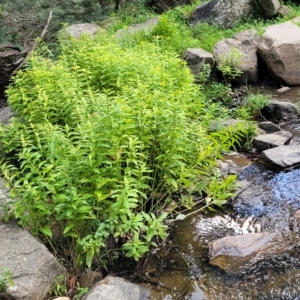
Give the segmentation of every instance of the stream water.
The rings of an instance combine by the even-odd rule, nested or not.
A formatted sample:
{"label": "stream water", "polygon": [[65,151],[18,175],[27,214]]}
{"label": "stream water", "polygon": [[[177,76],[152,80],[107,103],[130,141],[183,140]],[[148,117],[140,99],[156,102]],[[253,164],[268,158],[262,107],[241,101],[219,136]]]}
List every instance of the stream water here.
{"label": "stream water", "polygon": [[[151,299],[164,300],[170,299],[187,300],[221,300],[242,299],[257,300],[272,299],[293,300],[300,299],[300,169],[285,171],[274,170],[257,163],[252,163],[240,155],[236,155],[229,158],[243,168],[238,177],[239,181],[251,181],[248,200],[234,205],[214,213],[199,213],[180,221],[176,221],[166,244],[159,249],[147,263],[145,267],[145,278],[148,283],[144,283],[152,294]],[[235,235],[253,232],[274,232],[278,235],[271,256],[262,256],[258,255],[245,265],[245,271],[230,276],[220,269],[210,264],[207,251],[208,244],[214,240],[230,235]],[[272,95],[272,99],[293,102],[300,98],[300,88],[293,88],[287,92],[282,94],[271,90],[261,91]],[[300,127],[297,123],[287,129],[295,128],[298,133]]]}

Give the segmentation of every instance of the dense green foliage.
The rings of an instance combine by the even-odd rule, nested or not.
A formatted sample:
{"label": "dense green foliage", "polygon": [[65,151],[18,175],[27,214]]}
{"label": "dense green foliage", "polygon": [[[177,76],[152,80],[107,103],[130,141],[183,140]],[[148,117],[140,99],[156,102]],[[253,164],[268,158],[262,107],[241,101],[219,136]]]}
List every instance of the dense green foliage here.
{"label": "dense green foliage", "polygon": [[[205,99],[185,65],[175,54],[148,42],[142,42],[133,46],[121,46],[112,36],[102,34],[93,39],[83,37],[79,41],[61,35],[61,56],[54,62],[37,54],[32,55],[28,70],[19,72],[7,92],[10,104],[19,116],[10,126],[0,131],[4,150],[18,164],[3,163],[2,170],[9,182],[13,196],[16,200],[14,213],[17,219],[36,233],[41,232],[51,238],[57,233],[71,238],[78,266],[86,264],[91,267],[93,258],[104,253],[99,250],[107,249],[108,237],[120,238],[122,250],[128,255],[137,259],[147,251],[157,237],[164,238],[167,227],[162,223],[168,212],[172,212],[179,207],[189,207],[194,204],[192,194],[200,194],[205,191],[209,194],[212,204],[224,204],[224,197],[216,193],[216,198],[209,184],[212,178],[217,182],[214,172],[214,162],[223,150],[228,150],[240,140],[236,130],[223,130],[210,136],[203,122],[208,108],[204,105]],[[248,133],[247,128],[240,128],[239,132],[242,136]]]}
{"label": "dense green foliage", "polygon": [[[106,259],[114,259],[122,253],[137,260],[160,240],[165,238],[167,230],[165,219],[174,217],[183,208],[191,208],[194,204],[194,196],[204,196],[205,207],[222,206],[231,194],[234,178],[221,179],[215,170],[216,160],[222,153],[245,143],[249,146],[254,129],[245,122],[237,127],[224,128],[220,125],[212,131],[211,121],[238,116],[247,119],[265,105],[266,99],[256,95],[249,95],[238,109],[229,109],[232,105],[230,80],[240,75],[232,61],[225,61],[217,67],[223,72],[225,82],[218,82],[206,65],[195,80],[180,57],[186,48],[200,47],[210,51],[216,42],[241,30],[256,27],[260,32],[269,24],[285,20],[281,19],[264,20],[259,17],[241,22],[233,29],[227,29],[207,24],[199,24],[191,29],[188,24],[188,18],[193,6],[174,9],[161,16],[158,23],[152,30],[116,37],[112,34],[118,29],[154,15],[151,11],[146,11],[143,6],[127,5],[124,9],[111,15],[108,33],[101,33],[93,39],[86,37],[76,40],[61,33],[55,55],[46,47],[40,45],[32,56],[26,69],[17,74],[7,92],[10,104],[19,116],[7,127],[1,127],[0,134],[4,153],[9,160],[3,160],[2,171],[8,181],[14,201],[14,215],[22,225],[27,226],[35,234],[44,234],[51,245],[59,237],[63,236],[69,239],[71,251],[76,267],[86,266],[93,267],[104,264]],[[77,1],[78,8],[84,6],[86,10],[79,10],[89,20],[93,13],[101,25],[100,11],[91,9],[96,3],[92,1]],[[67,4],[54,1],[60,12],[68,12]],[[8,6],[2,6],[2,11],[8,11]],[[295,14],[296,8],[292,6],[291,14]],[[43,13],[48,12],[48,7],[44,6]],[[142,7],[142,14],[137,10]],[[238,60],[238,53],[233,58]]]}

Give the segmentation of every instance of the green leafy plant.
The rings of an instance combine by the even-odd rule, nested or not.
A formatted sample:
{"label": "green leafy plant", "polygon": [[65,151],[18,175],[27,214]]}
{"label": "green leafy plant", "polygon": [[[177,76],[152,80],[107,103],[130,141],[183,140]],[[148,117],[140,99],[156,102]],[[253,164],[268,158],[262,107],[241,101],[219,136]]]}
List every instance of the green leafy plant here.
{"label": "green leafy plant", "polygon": [[232,81],[236,79],[242,75],[242,71],[238,68],[242,55],[242,54],[238,49],[234,48],[229,54],[223,56],[220,63],[216,66],[222,73],[225,79],[225,81]]}
{"label": "green leafy plant", "polygon": [[[188,207],[191,202],[181,197],[174,202],[174,193],[190,195],[203,191],[214,171],[215,161],[229,142],[207,134],[206,126],[201,120],[206,111],[205,99],[184,62],[160,45],[144,41],[132,44],[123,44],[108,34],[100,34],[93,39],[84,36],[78,40],[70,38],[62,33],[60,37],[60,55],[56,61],[44,58],[37,52],[30,57],[30,65],[26,71],[19,71],[7,91],[10,104],[19,116],[7,127],[0,127],[0,134],[4,150],[10,160],[2,163],[2,171],[10,185],[12,196],[15,200],[14,213],[20,224],[29,227],[34,234],[42,235],[53,245],[53,224],[55,224],[55,235],[60,235],[70,239],[70,251],[76,269],[86,266],[90,268],[98,267],[104,260],[102,253],[115,257],[124,254],[137,260],[160,240],[165,238],[167,227],[163,223],[168,211],[172,213],[175,208]],[[231,135],[230,142],[239,141],[240,137]],[[111,245],[110,239],[118,241]],[[168,28],[164,25],[160,32]]]}
{"label": "green leafy plant", "polygon": [[13,273],[12,272],[12,271],[5,267],[3,267],[2,274],[0,276],[0,293],[7,293],[7,287],[10,286],[14,286],[15,284],[12,278]]}

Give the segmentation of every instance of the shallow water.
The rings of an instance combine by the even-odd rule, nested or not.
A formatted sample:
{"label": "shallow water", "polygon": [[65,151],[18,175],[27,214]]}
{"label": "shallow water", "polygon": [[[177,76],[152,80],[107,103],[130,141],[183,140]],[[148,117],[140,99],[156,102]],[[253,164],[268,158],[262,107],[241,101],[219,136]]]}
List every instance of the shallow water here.
{"label": "shallow water", "polygon": [[[300,227],[295,221],[294,214],[300,207],[300,170],[296,169],[285,172],[279,172],[258,164],[241,159],[236,159],[236,163],[242,161],[244,165],[248,164],[239,176],[239,180],[253,180],[254,188],[260,190],[261,206],[253,215],[253,210],[225,209],[216,213],[199,214],[175,223],[168,242],[161,250],[160,259],[155,262],[159,266],[159,272],[155,273],[156,284],[148,285],[152,290],[153,294],[151,299],[163,300],[170,299],[224,300],[239,299],[251,300],[264,299],[300,299]],[[272,253],[268,257],[258,255],[246,263],[246,271],[240,274],[230,276],[218,268],[209,264],[207,249],[208,244],[212,241],[225,236],[254,232],[266,232],[264,231],[277,232],[277,237],[273,244]]]}
{"label": "shallow water", "polygon": [[250,92],[257,94],[269,95],[270,96],[272,100],[276,100],[279,101],[296,103],[300,102],[300,87],[298,86],[294,87],[290,87],[287,91],[283,92],[281,92],[277,91],[283,86],[279,86],[277,89],[273,87],[263,86],[260,87],[250,88]]}
{"label": "shallow water", "polygon": [[[251,181],[249,194],[246,198],[246,203],[239,204],[238,199],[231,206],[214,213],[209,212],[192,215],[184,220],[174,222],[174,226],[166,244],[159,249],[146,264],[149,271],[145,273],[147,283],[143,283],[152,291],[151,299],[164,300],[240,300],[265,300],[269,299],[288,300],[300,300],[300,169],[281,171],[257,163],[253,163],[245,157],[237,154],[223,156],[244,169],[239,174],[238,181]],[[217,267],[210,264],[207,249],[209,243],[224,236],[245,234],[254,232],[276,232],[276,239],[270,243],[270,252],[265,251],[263,256],[260,252],[245,264],[244,271],[230,276]],[[281,93],[273,88],[262,87],[251,91],[270,95],[273,100],[286,101],[296,103],[300,102],[300,87],[291,87],[288,91]],[[292,132],[295,137],[291,142],[300,145],[300,123],[295,122],[290,124],[280,124],[281,128]]]}

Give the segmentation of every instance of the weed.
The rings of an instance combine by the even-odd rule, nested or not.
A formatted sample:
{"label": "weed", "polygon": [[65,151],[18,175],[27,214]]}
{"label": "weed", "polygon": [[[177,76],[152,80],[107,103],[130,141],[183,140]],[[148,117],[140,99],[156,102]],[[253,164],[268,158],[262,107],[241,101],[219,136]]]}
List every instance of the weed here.
{"label": "weed", "polygon": [[13,280],[12,279],[13,272],[8,269],[9,268],[3,267],[2,273],[0,277],[0,293],[7,293],[7,287],[9,286],[13,286],[15,285]]}

